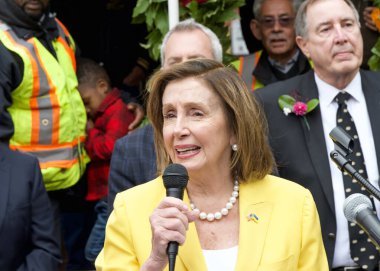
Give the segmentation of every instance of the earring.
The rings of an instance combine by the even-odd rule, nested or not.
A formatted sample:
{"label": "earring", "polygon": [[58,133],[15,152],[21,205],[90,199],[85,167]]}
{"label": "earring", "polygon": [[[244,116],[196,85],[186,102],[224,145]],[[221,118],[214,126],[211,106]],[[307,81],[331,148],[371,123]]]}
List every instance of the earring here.
{"label": "earring", "polygon": [[232,150],[236,152],[238,149],[238,145],[236,144],[234,144],[231,146]]}

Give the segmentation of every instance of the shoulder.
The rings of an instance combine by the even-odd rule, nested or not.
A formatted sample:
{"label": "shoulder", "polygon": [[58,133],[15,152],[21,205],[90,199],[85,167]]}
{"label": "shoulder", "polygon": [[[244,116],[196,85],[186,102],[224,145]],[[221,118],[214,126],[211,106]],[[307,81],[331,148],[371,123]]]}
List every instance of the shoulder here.
{"label": "shoulder", "polygon": [[137,129],[126,135],[116,141],[116,145],[120,148],[140,148],[140,144],[144,144],[145,143],[149,140],[149,141],[153,142],[153,127],[149,124],[145,126]]}
{"label": "shoulder", "polygon": [[21,163],[24,167],[24,165],[29,165],[34,166],[38,165],[38,161],[37,158],[29,154],[20,152],[18,151],[10,150],[8,146],[4,144],[0,144],[0,152],[1,156],[13,166],[17,165],[18,167]]}
{"label": "shoulder", "polygon": [[148,124],[144,126],[137,129],[126,136],[124,140],[126,141],[131,140],[135,140],[142,139],[148,137],[153,136],[153,128],[151,124]]}
{"label": "shoulder", "polygon": [[[156,179],[147,182],[133,187],[117,194],[114,205],[114,209],[124,208],[122,207],[128,206],[128,209],[132,210],[136,210],[147,207],[149,208],[156,207],[159,201],[163,199],[166,195],[166,191],[162,181],[162,177],[157,177]],[[149,200],[141,200],[146,198],[149,197]]]}
{"label": "shoulder", "polygon": [[124,142],[122,143],[131,147],[140,148],[140,144],[145,144],[149,142],[153,142],[153,127],[149,124],[145,126],[140,128],[139,128],[125,136],[119,141]]}
{"label": "shoulder", "polygon": [[360,70],[360,74],[363,81],[365,81],[367,80],[379,82],[380,80],[380,73],[376,71],[362,70]]}
{"label": "shoulder", "polygon": [[312,198],[310,191],[301,185],[286,179],[285,179],[271,175],[267,175],[266,177],[261,180],[255,180],[248,183],[247,184],[245,189],[250,190],[260,199],[264,201],[281,202],[303,202],[305,197]]}
{"label": "shoulder", "polygon": [[[25,187],[25,183],[29,183],[33,186],[35,185],[39,185],[38,179],[42,180],[40,168],[39,163],[37,158],[29,154],[11,150],[6,146],[0,146],[0,175],[7,179],[4,175],[9,177],[13,186],[16,187],[23,191]],[[3,175],[4,169],[8,174]],[[27,192],[31,194],[31,191]],[[1,183],[1,176],[0,181]]]}
{"label": "shoulder", "polygon": [[262,88],[255,90],[253,93],[255,97],[264,102],[268,102],[274,98],[278,98],[279,95],[286,94],[290,94],[291,92],[296,90],[299,91],[301,87],[311,84],[314,80],[314,71],[310,70],[304,74],[293,77],[289,79],[272,83]]}
{"label": "shoulder", "polygon": [[112,91],[112,92],[107,95],[109,95],[108,104],[106,104],[106,109],[107,113],[116,114],[122,117],[126,119],[122,120],[125,122],[133,120],[134,116],[134,115],[131,110],[129,110],[127,105],[118,94],[117,92]]}

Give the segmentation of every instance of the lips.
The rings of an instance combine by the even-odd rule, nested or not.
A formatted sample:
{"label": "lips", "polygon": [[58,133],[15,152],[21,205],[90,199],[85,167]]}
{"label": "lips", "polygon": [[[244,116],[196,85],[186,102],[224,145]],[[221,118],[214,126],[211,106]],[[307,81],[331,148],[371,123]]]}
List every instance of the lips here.
{"label": "lips", "polygon": [[201,148],[197,146],[193,146],[191,147],[187,147],[177,148],[179,147],[175,148],[175,149],[177,153],[177,154],[181,155],[186,154],[190,154],[195,152],[199,150]]}
{"label": "lips", "polygon": [[25,1],[24,7],[28,9],[29,10],[34,11],[38,11],[42,10],[43,6],[41,2],[39,1],[27,1],[26,3]]}
{"label": "lips", "polygon": [[338,55],[342,55],[352,53],[349,51],[339,51],[341,52],[336,52],[333,54],[334,56]]}
{"label": "lips", "polygon": [[271,39],[271,41],[270,39],[271,43],[283,42],[287,41],[284,39]]}
{"label": "lips", "polygon": [[335,58],[342,59],[350,59],[352,55],[352,51],[350,50],[343,50],[345,51],[341,51],[333,53],[333,57]]}

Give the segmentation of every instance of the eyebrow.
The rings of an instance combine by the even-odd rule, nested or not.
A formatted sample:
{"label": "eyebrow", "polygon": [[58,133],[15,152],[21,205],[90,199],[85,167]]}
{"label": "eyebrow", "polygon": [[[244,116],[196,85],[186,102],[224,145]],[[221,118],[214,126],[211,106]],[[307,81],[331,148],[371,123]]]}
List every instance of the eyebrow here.
{"label": "eyebrow", "polygon": [[[292,13],[285,12],[285,13],[278,14],[277,17],[282,17],[287,16],[291,17],[295,15],[290,14]],[[265,18],[269,18],[267,17],[271,18],[276,17],[275,15],[271,15],[267,14],[269,15],[264,15],[261,17]]]}
{"label": "eyebrow", "polygon": [[330,21],[327,21],[319,23],[316,27],[317,30],[324,26],[330,25],[333,23]]}
{"label": "eyebrow", "polygon": [[[339,23],[344,22],[350,21],[351,22],[355,22],[356,20],[355,18],[349,17],[345,17],[341,19],[340,18]],[[320,27],[332,24],[334,23],[330,21],[324,21],[326,22],[322,22],[316,26],[316,29],[319,29]]]}
{"label": "eyebrow", "polygon": [[170,57],[169,56],[168,61],[180,61],[185,57],[188,59],[207,58],[204,55],[196,54],[192,55],[186,56],[176,57],[178,56],[172,57]]}
{"label": "eyebrow", "polygon": [[[207,105],[202,101],[196,102],[192,101],[190,102],[185,102],[184,105],[186,108],[197,107],[201,106],[203,107]],[[169,109],[174,107],[172,103],[170,102],[162,105],[162,110],[167,110],[169,107]]]}

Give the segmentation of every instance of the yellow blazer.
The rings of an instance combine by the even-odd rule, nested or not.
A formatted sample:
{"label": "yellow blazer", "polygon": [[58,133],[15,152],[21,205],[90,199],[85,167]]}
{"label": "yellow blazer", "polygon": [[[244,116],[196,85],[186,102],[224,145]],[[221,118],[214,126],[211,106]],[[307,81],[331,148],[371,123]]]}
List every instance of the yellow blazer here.
{"label": "yellow blazer", "polygon": [[[240,184],[239,203],[240,223],[238,249],[238,255],[235,270],[284,271],[304,270],[321,271],[328,270],[328,265],[321,234],[319,218],[314,201],[310,192],[306,189],[295,183],[276,177],[268,175],[263,180]],[[138,186],[118,194],[114,204],[114,210],[111,214],[107,223],[105,244],[103,249],[96,260],[96,270],[139,270],[141,266],[149,257],[151,250],[151,229],[149,218],[153,211],[166,194],[162,179],[159,177],[152,181]],[[198,237],[195,223],[190,223],[184,245],[180,246],[176,262],[176,270],[202,271],[207,269]],[[248,219],[249,214],[258,216],[258,220]],[[189,203],[188,196],[185,191],[184,201]]]}

